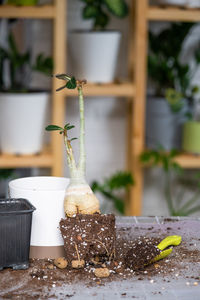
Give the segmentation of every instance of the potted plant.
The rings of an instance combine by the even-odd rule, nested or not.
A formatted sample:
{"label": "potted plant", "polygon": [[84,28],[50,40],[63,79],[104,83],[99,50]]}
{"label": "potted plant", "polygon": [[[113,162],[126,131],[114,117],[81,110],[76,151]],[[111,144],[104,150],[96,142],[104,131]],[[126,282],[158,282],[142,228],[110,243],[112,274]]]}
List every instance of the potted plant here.
{"label": "potted plant", "polygon": [[19,269],[27,269],[29,265],[29,260],[30,238],[31,230],[32,214],[35,208],[30,202],[25,199],[0,199],[0,237],[1,241],[0,246],[0,270],[6,267],[10,267],[16,270]]}
{"label": "potted plant", "polygon": [[[192,108],[194,96],[196,89],[192,84],[193,72],[189,64],[183,63],[181,61],[181,52],[184,40],[189,32],[193,25],[192,23],[173,23],[170,27],[162,31],[158,34],[149,33],[149,48],[148,65],[149,83],[151,83],[153,87],[152,95],[148,95],[147,101],[146,118],[146,143],[148,148],[157,148],[160,144],[167,150],[174,149],[172,148],[180,149],[182,137],[182,128],[183,124],[186,119],[186,115]],[[196,65],[199,65],[199,61],[196,59]],[[170,45],[173,44],[173,49]]]}
{"label": "potted plant", "polygon": [[73,77],[70,77],[65,74],[57,74],[56,78],[67,81],[65,85],[58,89],[59,90],[66,88],[71,89],[77,89],[79,98],[80,124],[80,134],[79,147],[80,151],[78,164],[75,160],[71,143],[75,138],[69,137],[69,131],[75,127],[68,123],[63,127],[56,125],[50,125],[46,127],[46,131],[59,131],[63,136],[66,149],[68,166],[70,173],[70,182],[67,188],[64,203],[65,219],[61,219],[60,224],[60,228],[64,241],[64,246],[67,260],[71,263],[72,267],[83,267],[86,260],[94,259],[95,256],[99,256],[103,259],[110,259],[113,257],[115,250],[115,219],[114,215],[101,215],[99,202],[89,185],[87,183],[85,177],[86,156],[85,151],[85,131],[84,108],[83,86],[86,84],[86,80],[77,80]]}
{"label": "potted plant", "polygon": [[71,68],[78,78],[87,78],[88,81],[95,82],[109,82],[113,81],[115,73],[115,68],[117,63],[117,59],[120,39],[120,32],[105,30],[110,20],[110,14],[111,14],[119,18],[124,18],[128,13],[128,7],[125,0],[93,0],[91,1],[83,0],[82,16],[84,20],[92,20],[93,23],[91,31],[82,31],[82,30],[71,32],[69,35],[69,51]]}
{"label": "potted plant", "polygon": [[46,75],[50,75],[53,67],[52,59],[41,54],[38,55],[34,63],[31,62],[31,56],[29,51],[21,54],[16,45],[15,40],[12,34],[10,34],[8,40],[8,49],[0,48],[0,129],[0,143],[1,151],[4,152],[14,154],[32,154],[40,152],[42,147],[43,133],[42,129],[45,122],[46,111],[49,95],[46,91],[30,90],[29,86],[30,82],[30,76],[33,71],[41,72]]}
{"label": "potted plant", "polygon": [[[179,164],[175,160],[179,154],[176,150],[172,150],[168,153],[162,149],[158,150],[151,150],[145,151],[141,154],[140,159],[143,164],[150,164],[154,166],[159,166],[163,169],[165,177],[164,178],[164,194],[170,217],[171,216],[187,216],[195,213],[200,210],[200,203],[199,199],[200,193],[200,189],[199,174],[190,178],[188,176],[183,170]],[[187,200],[185,196],[186,190],[190,189],[191,194]]]}

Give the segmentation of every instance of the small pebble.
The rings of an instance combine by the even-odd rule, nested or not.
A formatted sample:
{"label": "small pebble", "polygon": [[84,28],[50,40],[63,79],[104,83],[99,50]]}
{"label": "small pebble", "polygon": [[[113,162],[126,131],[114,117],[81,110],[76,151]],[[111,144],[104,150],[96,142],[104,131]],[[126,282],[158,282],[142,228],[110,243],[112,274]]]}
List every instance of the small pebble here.
{"label": "small pebble", "polygon": [[110,274],[110,272],[108,268],[98,268],[94,270],[94,273],[96,277],[103,278],[108,277]]}

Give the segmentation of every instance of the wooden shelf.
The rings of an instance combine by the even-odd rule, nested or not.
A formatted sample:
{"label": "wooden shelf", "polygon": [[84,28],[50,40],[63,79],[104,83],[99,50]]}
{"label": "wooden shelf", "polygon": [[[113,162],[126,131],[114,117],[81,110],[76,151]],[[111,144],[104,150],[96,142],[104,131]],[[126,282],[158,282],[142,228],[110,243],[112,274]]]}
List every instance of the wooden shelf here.
{"label": "wooden shelf", "polygon": [[183,154],[182,154],[176,157],[175,161],[180,164],[183,168],[192,168],[190,169],[200,168],[200,155],[194,155],[185,153]]}
{"label": "wooden shelf", "polygon": [[199,22],[200,20],[200,9],[187,8],[169,7],[163,7],[149,6],[148,10],[147,11],[147,19],[151,21],[174,21],[179,22],[177,21],[188,22]]}
{"label": "wooden shelf", "polygon": [[4,153],[0,155],[0,164],[1,168],[17,168],[36,167],[52,167],[53,161],[53,156],[49,148],[47,146],[41,153],[33,155],[13,155]]}
{"label": "wooden shelf", "polygon": [[5,5],[1,5],[0,8],[0,18],[25,18],[32,19],[51,19],[55,18],[56,14],[55,13],[55,7],[52,5],[31,6],[21,6]]}
{"label": "wooden shelf", "polygon": [[[88,84],[84,86],[84,95],[87,96],[116,96],[121,97],[119,96],[129,97],[133,97],[135,94],[135,88],[132,83],[120,83],[98,84],[88,83]],[[70,90],[66,89],[62,92],[66,94],[66,96],[77,96],[77,91],[75,90]]]}

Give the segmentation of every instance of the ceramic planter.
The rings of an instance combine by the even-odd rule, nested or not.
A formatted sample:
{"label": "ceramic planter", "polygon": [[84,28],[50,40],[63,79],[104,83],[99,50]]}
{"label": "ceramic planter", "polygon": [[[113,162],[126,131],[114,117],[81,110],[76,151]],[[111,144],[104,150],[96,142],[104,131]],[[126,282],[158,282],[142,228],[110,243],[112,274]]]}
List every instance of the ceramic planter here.
{"label": "ceramic planter", "polygon": [[103,32],[74,32],[69,34],[69,53],[70,57],[69,61],[71,62],[71,68],[76,77],[86,79],[91,82],[100,82],[98,83],[112,82],[114,79],[118,53],[121,34],[119,32],[111,31],[105,31]]}
{"label": "ceramic planter", "polygon": [[185,118],[186,109],[184,107],[179,113],[173,113],[170,108],[167,102],[164,98],[158,98],[148,97],[147,101],[146,114],[146,144],[149,149],[156,149],[160,146],[164,147],[165,150],[177,149],[181,149],[182,133],[182,129]]}
{"label": "ceramic planter", "polygon": [[40,176],[36,177],[29,177],[12,180],[9,184],[10,197],[25,197],[30,200],[32,204],[37,208],[33,216],[31,237],[30,258],[56,258],[64,255],[63,240],[60,233],[59,224],[61,218],[64,218],[64,201],[65,191],[69,183],[69,179],[66,178],[46,176]]}
{"label": "ceramic planter", "polygon": [[29,260],[30,240],[32,217],[32,212],[36,209],[25,199],[1,199],[0,202],[0,265],[0,270],[6,267],[10,267],[14,269],[27,269],[29,265]]}
{"label": "ceramic planter", "polygon": [[183,150],[194,154],[200,154],[200,122],[194,121],[189,121],[184,124],[183,135]]}
{"label": "ceramic planter", "polygon": [[49,94],[45,92],[38,93],[0,93],[0,129],[1,127],[0,136],[0,145],[1,151],[5,153],[16,154],[32,154],[39,153],[42,149],[47,106],[49,98]]}

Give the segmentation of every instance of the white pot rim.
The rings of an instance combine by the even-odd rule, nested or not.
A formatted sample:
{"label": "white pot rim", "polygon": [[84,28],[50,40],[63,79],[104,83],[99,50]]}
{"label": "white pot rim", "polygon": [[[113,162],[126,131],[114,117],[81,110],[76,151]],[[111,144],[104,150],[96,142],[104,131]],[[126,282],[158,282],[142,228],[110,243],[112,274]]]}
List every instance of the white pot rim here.
{"label": "white pot rim", "polygon": [[74,34],[77,35],[75,34],[79,35],[77,34],[84,35],[82,34],[95,35],[104,35],[117,34],[121,35],[121,32],[118,30],[105,30],[107,31],[101,30],[94,31],[88,30],[73,30],[75,31],[70,31],[69,34],[72,35]]}
{"label": "white pot rim", "polygon": [[[9,188],[18,189],[19,189],[22,191],[42,192],[46,193],[47,191],[56,192],[60,191],[64,191],[69,183],[70,179],[65,177],[47,176],[32,176],[28,177],[24,177],[12,180],[9,183]],[[52,184],[47,188],[43,188],[42,189],[41,184],[39,188],[38,188],[31,186],[27,187],[25,186],[26,182],[28,184],[40,181],[41,182],[42,181],[47,182],[47,180]],[[63,187],[58,187],[58,185],[54,186],[57,182],[63,182]],[[25,185],[23,186],[22,187],[22,182]]]}

